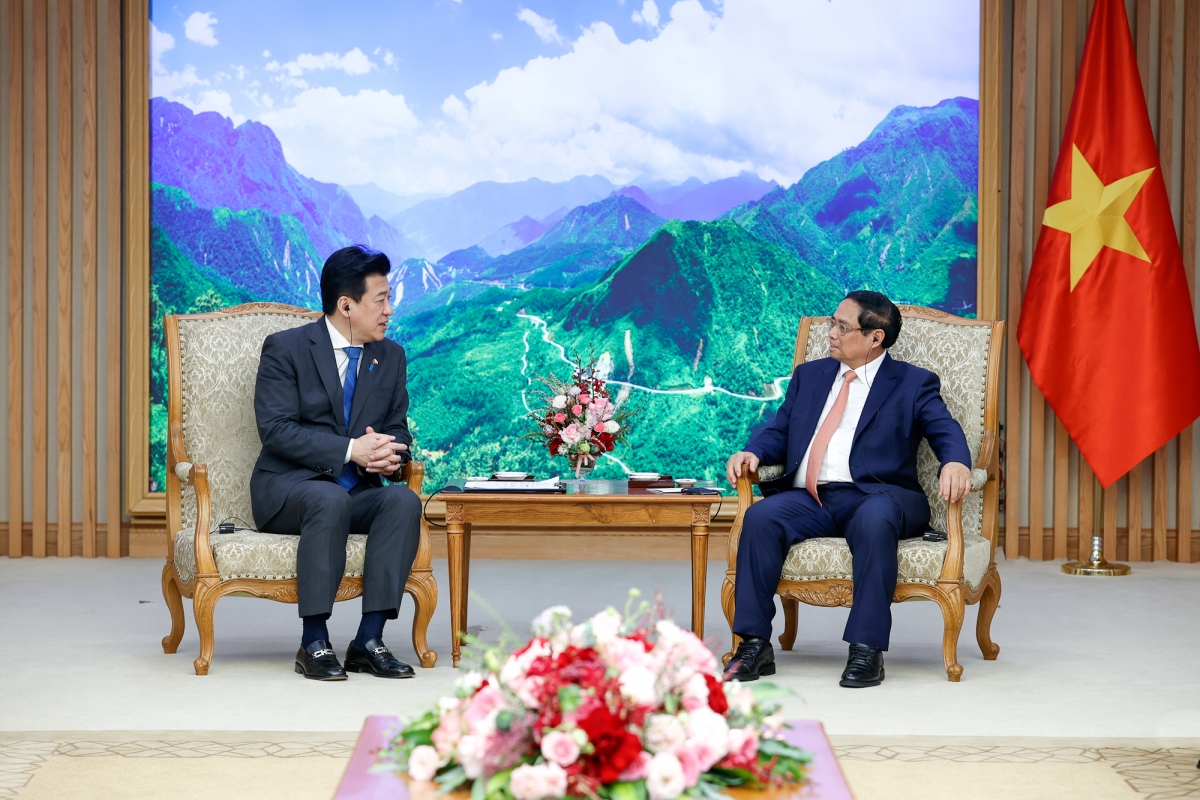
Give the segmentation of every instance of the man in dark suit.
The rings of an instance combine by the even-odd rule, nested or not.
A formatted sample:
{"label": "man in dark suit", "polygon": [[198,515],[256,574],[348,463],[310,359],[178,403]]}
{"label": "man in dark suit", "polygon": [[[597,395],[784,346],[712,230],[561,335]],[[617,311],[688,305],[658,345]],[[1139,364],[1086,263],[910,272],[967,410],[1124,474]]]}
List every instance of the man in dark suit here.
{"label": "man in dark suit", "polygon": [[[311,324],[272,334],[263,343],[254,400],[262,449],[251,478],[252,507],[256,523],[262,531],[299,536],[297,575],[302,637],[295,671],[315,680],[345,680],[347,670],[392,678],[413,677],[414,669],[395,658],[381,640],[385,620],[395,619],[419,543],[420,499],[403,484],[384,485],[382,478],[398,478],[412,440],[407,423],[406,355],[402,347],[384,337],[391,313],[390,262],[385,254],[357,245],[338,250],[325,262],[320,279],[324,317]],[[327,625],[345,566],[347,537],[351,534],[367,534],[361,624],[347,651],[343,670],[329,641]]]}
{"label": "man in dark suit", "polygon": [[889,644],[892,599],[897,578],[898,540],[924,534],[931,516],[928,501],[917,479],[916,458],[921,438],[927,439],[941,464],[940,496],[952,502],[968,493],[970,455],[963,432],[942,401],[939,378],[931,372],[891,358],[885,351],[896,341],[902,324],[899,309],[880,292],[850,292],[830,319],[830,357],[802,364],[795,369],[783,403],[772,422],[727,462],[727,479],[734,485],[744,469],[756,471],[760,463],[786,465],[784,477],[761,486],[765,498],[746,512],[738,552],[733,630],[743,640],[725,672],[728,680],[753,680],[775,672],[771,638],[775,592],[789,548],[811,537],[845,537],[853,557],[853,604],[845,630],[850,655],[839,685],[847,687],[875,686],[884,680],[883,655]]}

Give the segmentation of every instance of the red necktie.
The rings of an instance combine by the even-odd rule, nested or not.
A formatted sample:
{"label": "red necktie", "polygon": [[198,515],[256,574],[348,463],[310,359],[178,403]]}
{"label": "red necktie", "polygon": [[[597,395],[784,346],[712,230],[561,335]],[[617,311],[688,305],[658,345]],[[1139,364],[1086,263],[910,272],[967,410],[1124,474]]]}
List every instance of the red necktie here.
{"label": "red necktie", "polygon": [[848,401],[850,383],[858,377],[854,371],[850,370],[843,375],[843,384],[833,405],[813,440],[806,472],[806,488],[813,497],[821,505],[817,492],[817,480],[821,464],[830,441],[844,414]]}

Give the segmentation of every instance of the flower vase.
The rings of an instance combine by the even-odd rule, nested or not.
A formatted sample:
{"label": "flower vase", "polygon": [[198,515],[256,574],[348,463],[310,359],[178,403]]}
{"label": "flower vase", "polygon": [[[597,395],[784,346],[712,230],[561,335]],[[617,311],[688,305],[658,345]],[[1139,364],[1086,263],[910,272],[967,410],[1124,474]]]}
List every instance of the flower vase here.
{"label": "flower vase", "polygon": [[595,469],[595,460],[588,456],[581,454],[573,454],[568,456],[571,474],[575,480],[586,481],[588,475]]}

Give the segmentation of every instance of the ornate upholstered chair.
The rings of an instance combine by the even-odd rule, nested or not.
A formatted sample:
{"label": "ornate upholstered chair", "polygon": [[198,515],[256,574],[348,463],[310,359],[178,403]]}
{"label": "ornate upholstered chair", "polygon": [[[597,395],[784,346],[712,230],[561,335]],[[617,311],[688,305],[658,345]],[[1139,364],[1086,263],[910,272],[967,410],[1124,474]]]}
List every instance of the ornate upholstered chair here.
{"label": "ornate upholstered chair", "polygon": [[[941,379],[943,397],[952,415],[962,424],[973,459],[971,494],[950,506],[938,497],[938,462],[925,441],[918,452],[918,476],[932,506],[930,527],[947,532],[948,541],[930,542],[921,538],[901,540],[895,602],[913,599],[934,600],[940,607],[944,620],[943,657],[949,681],[959,681],[963,669],[957,660],[957,644],[967,604],[979,603],[976,636],[985,660],[995,660],[1000,648],[990,640],[990,624],[999,601],[1002,586],[994,560],[998,522],[998,399],[1005,323],[963,319],[932,309],[901,305],[903,320],[901,335],[888,352],[897,359],[934,371]],[[792,650],[798,629],[798,603],[830,607],[852,605],[852,557],[844,538],[820,538],[806,541],[790,549],[778,588],[785,614],[785,629],[779,640],[783,650]],[[758,474],[744,473],[738,484],[738,511],[729,536],[727,573],[722,588],[722,604],[728,622],[733,626],[737,552],[745,513],[753,501],[752,483],[782,476],[783,466],[760,465]],[[828,356],[828,322],[823,318],[808,317],[801,319],[793,364]],[[735,635],[727,662],[739,641]]]}
{"label": "ornate upholstered chair", "polygon": [[[213,532],[227,518],[240,527],[252,526],[249,480],[261,447],[252,402],[262,342],[268,334],[311,322],[321,314],[290,306],[258,303],[202,314],[165,316],[165,330],[169,378],[167,502],[169,530],[172,536],[162,579],[164,596],[172,618],[171,633],[162,640],[165,653],[175,653],[186,625],[181,597],[191,597],[200,638],[200,653],[194,664],[197,675],[207,675],[214,650],[213,614],[217,600],[226,595],[252,596],[288,603],[297,603],[296,565],[299,537],[246,531],[223,534]],[[437,602],[437,586],[431,570],[431,547],[427,529],[422,521],[419,549],[405,589],[415,602],[413,644],[423,668],[435,666],[437,654],[427,647],[426,633]],[[344,601],[361,595],[366,536],[351,535],[347,544],[347,564],[336,598]],[[423,463],[410,461],[403,474],[409,488],[420,494],[424,475]]]}

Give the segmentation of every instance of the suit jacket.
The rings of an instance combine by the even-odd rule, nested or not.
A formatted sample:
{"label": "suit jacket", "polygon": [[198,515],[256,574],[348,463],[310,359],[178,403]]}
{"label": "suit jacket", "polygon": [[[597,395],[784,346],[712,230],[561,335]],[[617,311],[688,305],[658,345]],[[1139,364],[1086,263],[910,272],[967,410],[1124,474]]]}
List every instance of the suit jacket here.
{"label": "suit jacket", "polygon": [[[396,441],[411,446],[412,439],[407,422],[409,398],[406,386],[406,354],[402,347],[388,339],[363,345],[348,431],[344,419],[344,397],[329,333],[324,318],[307,325],[274,333],[263,342],[253,402],[262,449],[251,477],[250,487],[253,513],[257,527],[263,527],[281,508],[295,483],[320,476],[337,477],[342,473],[349,440],[364,435],[366,427],[397,437]],[[381,476],[358,469],[360,478],[372,486],[382,486]],[[410,458],[405,452],[402,464]]]}
{"label": "suit jacket", "polygon": [[[864,492],[885,492],[899,501],[908,521],[929,520],[928,500],[918,481],[916,457],[921,438],[926,438],[942,465],[956,461],[970,467],[970,453],[961,426],[953,419],[940,395],[940,379],[932,372],[884,355],[854,433],[849,462],[854,484]],[[785,464],[785,476],[760,486],[765,496],[792,486],[803,458],[815,434],[818,420],[841,364],[830,357],[800,364],[794,372],[783,403],[771,423],[754,437],[744,449],[757,455],[763,464]]]}

